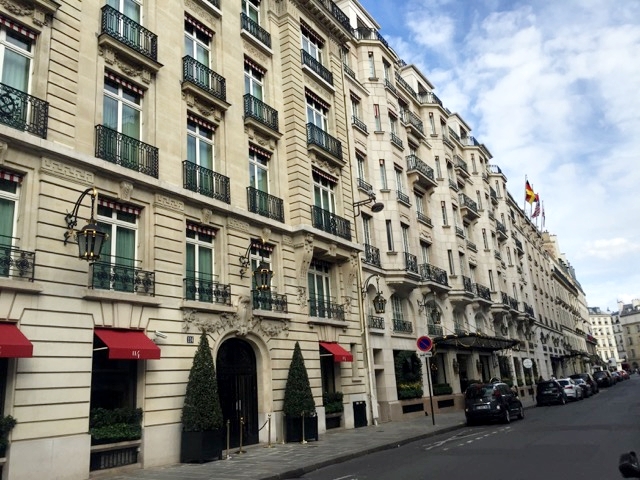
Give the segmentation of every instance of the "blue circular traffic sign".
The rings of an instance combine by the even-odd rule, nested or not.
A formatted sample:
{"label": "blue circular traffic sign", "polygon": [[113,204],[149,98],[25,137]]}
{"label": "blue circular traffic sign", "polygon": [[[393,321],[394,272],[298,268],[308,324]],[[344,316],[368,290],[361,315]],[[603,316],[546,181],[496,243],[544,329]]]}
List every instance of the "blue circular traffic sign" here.
{"label": "blue circular traffic sign", "polygon": [[426,336],[422,336],[417,339],[417,347],[420,351],[424,352],[428,352],[432,349],[433,345],[433,342],[430,337]]}

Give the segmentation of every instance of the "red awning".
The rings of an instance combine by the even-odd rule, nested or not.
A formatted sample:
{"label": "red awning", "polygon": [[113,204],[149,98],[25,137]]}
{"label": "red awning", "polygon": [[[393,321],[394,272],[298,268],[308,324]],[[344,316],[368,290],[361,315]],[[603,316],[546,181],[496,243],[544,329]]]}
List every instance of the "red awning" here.
{"label": "red awning", "polygon": [[160,359],[160,348],[147,337],[143,331],[133,330],[124,330],[96,328],[95,333],[106,345],[109,351],[108,356],[109,359],[126,359],[130,360],[151,359]]}
{"label": "red awning", "polygon": [[21,357],[33,357],[33,345],[18,328],[14,323],[4,323],[0,323],[0,357],[10,357],[14,358]]}
{"label": "red awning", "polygon": [[352,354],[346,350],[337,343],[319,342],[320,346],[322,347],[332,354],[336,363],[343,362],[352,362],[353,358]]}

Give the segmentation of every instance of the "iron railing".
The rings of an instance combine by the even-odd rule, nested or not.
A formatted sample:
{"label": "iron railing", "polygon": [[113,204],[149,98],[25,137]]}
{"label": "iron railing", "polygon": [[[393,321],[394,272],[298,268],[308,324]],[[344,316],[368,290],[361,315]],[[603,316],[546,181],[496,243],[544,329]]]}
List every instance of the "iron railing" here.
{"label": "iron railing", "polygon": [[410,198],[407,194],[400,190],[396,190],[398,202],[399,201],[406,205],[411,205]]}
{"label": "iron railing", "polygon": [[231,305],[231,290],[229,284],[222,284],[217,281],[213,280],[213,275],[187,271],[187,276],[183,279],[184,289],[184,299],[216,304]]}
{"label": "iron railing", "polygon": [[455,226],[455,230],[456,236],[457,236],[463,239],[465,238],[465,233],[463,228],[458,226]]}
{"label": "iron railing", "polygon": [[402,149],[404,148],[402,139],[396,134],[392,132],[390,132],[390,142],[399,148]]}
{"label": "iron railing", "polygon": [[281,295],[275,293],[269,290],[254,290],[251,291],[252,295],[252,305],[254,310],[261,310],[274,311],[284,313],[288,312],[287,296],[283,294]]}
{"label": "iron railing", "polygon": [[462,324],[457,322],[454,322],[454,333],[458,335],[465,335],[468,333],[468,329]]}
{"label": "iron railing", "polygon": [[333,86],[333,77],[332,73],[317,60],[303,49],[301,50],[302,64],[305,65],[322,79],[329,84]]}
{"label": "iron railing", "polygon": [[390,49],[390,47],[388,43],[380,33],[377,29],[373,28],[361,27],[353,29],[353,34],[356,39],[363,40],[375,40],[379,41],[385,45],[386,47]]}
{"label": "iron railing", "polygon": [[518,301],[514,298],[509,296],[508,298],[509,302],[509,305],[511,309],[517,311],[519,310],[518,305]]}
{"label": "iron railing", "polygon": [[26,131],[44,139],[47,137],[49,103],[5,84],[0,83],[0,123],[21,131]]}
{"label": "iron railing", "polygon": [[466,292],[474,294],[473,282],[472,284],[471,278],[468,277],[463,275],[462,277],[463,289]]}
{"label": "iron railing", "polygon": [[381,330],[385,330],[385,326],[384,317],[372,315],[373,314],[369,314],[368,317],[368,327]]}
{"label": "iron railing", "polygon": [[312,123],[307,123],[307,143],[315,145],[342,161],[343,159],[343,155],[341,142],[317,126]]}
{"label": "iron railing", "polygon": [[464,206],[468,208],[475,213],[478,214],[478,208],[477,203],[465,194],[463,193],[459,193],[459,202]]}
{"label": "iron railing", "polygon": [[[33,282],[34,278],[35,256],[35,252],[31,252],[0,244],[0,277],[19,278]],[[0,235],[0,242],[2,240]]]}
{"label": "iron railing", "polygon": [[157,35],[146,29],[111,6],[105,5],[102,9],[101,31],[106,34],[112,37],[136,51],[154,61],[157,61]]}
{"label": "iron railing", "polygon": [[412,322],[398,319],[393,318],[393,328],[394,332],[405,333],[412,333],[413,331],[413,326]]}
{"label": "iron railing", "polygon": [[506,226],[502,223],[500,221],[496,220],[496,229],[499,235],[500,236],[506,239],[508,237],[507,232]]}
{"label": "iron railing", "polygon": [[92,263],[89,267],[90,283],[89,287],[94,289],[109,290],[134,293],[140,295],[155,296],[155,272],[143,270],[134,266],[134,260],[118,257],[113,257],[112,261],[100,261]]}
{"label": "iron railing", "polygon": [[475,252],[477,252],[477,247],[475,243],[468,239],[467,238],[466,243],[467,248]]}
{"label": "iron railing", "polygon": [[227,177],[209,169],[200,166],[185,159],[183,162],[183,185],[185,189],[222,201],[230,205],[230,179]]}
{"label": "iron railing", "polygon": [[496,259],[500,261],[502,260],[502,258],[500,252],[498,250],[494,250],[494,255],[495,259]]}
{"label": "iron railing", "polygon": [[401,114],[402,119],[404,122],[409,124],[421,133],[424,134],[423,123],[419,116],[409,110],[403,110]]}
{"label": "iron railing", "polygon": [[373,186],[360,177],[359,176],[357,180],[358,188],[368,193],[373,193]]}
{"label": "iron railing", "polygon": [[431,281],[439,284],[444,286],[448,286],[448,281],[447,272],[440,268],[427,263],[420,265],[419,270],[420,275],[422,281]]}
{"label": "iron railing", "polygon": [[95,126],[96,135],[95,156],[104,160],[153,177],[158,179],[158,148],[140,141],[134,138],[102,125]]}
{"label": "iron railing", "polygon": [[418,265],[416,256],[408,252],[404,252],[405,266],[405,270],[408,272],[419,274]]}
{"label": "iron railing", "polygon": [[440,325],[438,325],[427,323],[427,331],[428,335],[433,336],[443,336],[443,327]]}
{"label": "iron railing", "polygon": [[244,114],[245,118],[249,117],[254,119],[265,125],[275,131],[278,131],[279,125],[278,116],[278,112],[273,108],[250,94],[244,94]]}
{"label": "iron railing", "polygon": [[514,239],[515,244],[518,251],[519,252],[523,253],[524,252],[523,247],[523,245],[521,241],[517,239]]}
{"label": "iron railing", "polygon": [[260,41],[261,43],[271,49],[271,38],[270,33],[263,28],[256,22],[243,12],[241,12],[241,28],[247,31],[254,37]]}
{"label": "iron railing", "polygon": [[348,65],[344,64],[343,63],[343,67],[346,74],[355,80],[357,80],[356,75],[356,74]]}
{"label": "iron railing", "polygon": [[431,227],[433,226],[431,218],[426,215],[422,212],[418,211],[417,214],[417,220],[422,223],[426,225]]}
{"label": "iron railing", "polygon": [[442,102],[436,94],[432,92],[422,92],[418,95],[418,99],[421,103],[426,104],[436,104],[442,107],[443,107],[443,103]]}
{"label": "iron railing", "polygon": [[351,240],[351,226],[349,221],[329,211],[316,206],[311,206],[312,226],[328,233],[338,236],[347,240]]}
{"label": "iron railing", "polygon": [[415,90],[397,73],[395,75],[396,82],[400,85],[409,93],[416,99],[417,99],[417,94]]}
{"label": "iron railing", "polygon": [[186,55],[183,59],[183,81],[189,81],[213,96],[221,100],[226,101],[226,79],[205,65],[199,62],[195,59]]}
{"label": "iron railing", "polygon": [[459,188],[455,180],[454,180],[450,178],[448,179],[449,183],[449,187],[453,190],[457,192],[459,191]]}
{"label": "iron railing", "polygon": [[474,288],[477,296],[485,300],[491,301],[491,296],[490,289],[487,287],[481,284],[476,283],[475,285],[474,283]]}
{"label": "iron railing", "polygon": [[331,297],[316,296],[308,299],[309,307],[309,316],[314,317],[332,319],[343,321],[345,320],[345,316],[344,305],[332,301]]}
{"label": "iron railing", "polygon": [[454,155],[455,167],[459,168],[463,171],[468,175],[469,175],[468,167],[467,162],[457,155]]}
{"label": "iron railing", "polygon": [[125,447],[111,450],[97,451],[91,452],[90,457],[90,471],[95,471],[131,465],[138,463],[138,458],[139,446]]}
{"label": "iron railing", "polygon": [[364,244],[364,257],[363,262],[374,266],[381,267],[380,249],[376,247],[368,244]]}
{"label": "iron railing", "polygon": [[406,157],[407,165],[407,171],[409,172],[413,170],[417,171],[431,180],[435,183],[435,177],[434,170],[428,165],[414,154],[412,154]]}
{"label": "iron railing", "polygon": [[502,305],[508,306],[509,304],[509,298],[507,294],[503,292],[500,292],[501,302]]}
{"label": "iron railing", "polygon": [[398,96],[397,90],[393,84],[390,79],[386,78],[384,80],[385,88],[389,89],[394,95],[394,96]]}
{"label": "iron railing", "polygon": [[259,214],[259,215],[279,221],[284,223],[284,209],[283,200],[277,197],[271,195],[266,192],[261,191],[253,187],[247,187],[247,194],[248,208],[250,212]]}
{"label": "iron railing", "polygon": [[534,316],[534,311],[533,307],[523,302],[524,312],[529,315],[533,317]]}
{"label": "iron railing", "polygon": [[352,118],[352,124],[361,130],[366,133],[368,132],[367,127],[367,125],[363,122],[365,121],[360,120],[357,116],[353,115]]}

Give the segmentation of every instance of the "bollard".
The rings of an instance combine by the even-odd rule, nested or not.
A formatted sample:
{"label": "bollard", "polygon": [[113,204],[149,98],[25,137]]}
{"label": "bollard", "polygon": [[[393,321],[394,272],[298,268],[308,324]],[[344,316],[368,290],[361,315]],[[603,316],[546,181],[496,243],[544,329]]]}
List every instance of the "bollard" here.
{"label": "bollard", "polygon": [[230,447],[230,420],[227,420],[226,425],[227,430],[226,441],[227,439],[226,445],[226,449],[227,453],[226,456],[226,460],[231,459],[231,457],[229,453]]}
{"label": "bollard", "polygon": [[273,446],[271,442],[271,414],[268,414],[268,444],[264,447],[267,448],[272,448]]}
{"label": "bollard", "polygon": [[246,452],[242,449],[243,435],[244,417],[240,417],[240,433],[239,450],[235,453],[242,454]]}
{"label": "bollard", "polygon": [[301,443],[303,444],[307,444],[308,442],[306,441],[305,428],[304,416],[305,412],[303,410],[301,418],[302,424],[302,439]]}

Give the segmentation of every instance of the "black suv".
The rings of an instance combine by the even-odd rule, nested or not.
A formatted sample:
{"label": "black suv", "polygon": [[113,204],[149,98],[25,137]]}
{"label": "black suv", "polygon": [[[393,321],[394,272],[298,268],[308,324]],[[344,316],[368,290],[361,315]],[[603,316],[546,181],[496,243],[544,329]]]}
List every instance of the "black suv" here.
{"label": "black suv", "polygon": [[538,407],[551,404],[559,404],[563,405],[567,403],[567,396],[562,385],[555,379],[537,382],[536,403]]}
{"label": "black suv", "polygon": [[523,406],[516,393],[511,390],[507,384],[503,383],[476,383],[469,386],[465,392],[465,415],[468,426],[481,421],[501,421],[508,424],[513,417],[524,419],[524,411]]}
{"label": "black suv", "polygon": [[610,373],[605,370],[601,370],[593,372],[593,378],[596,380],[598,387],[608,387],[612,386],[615,382],[612,378]]}

